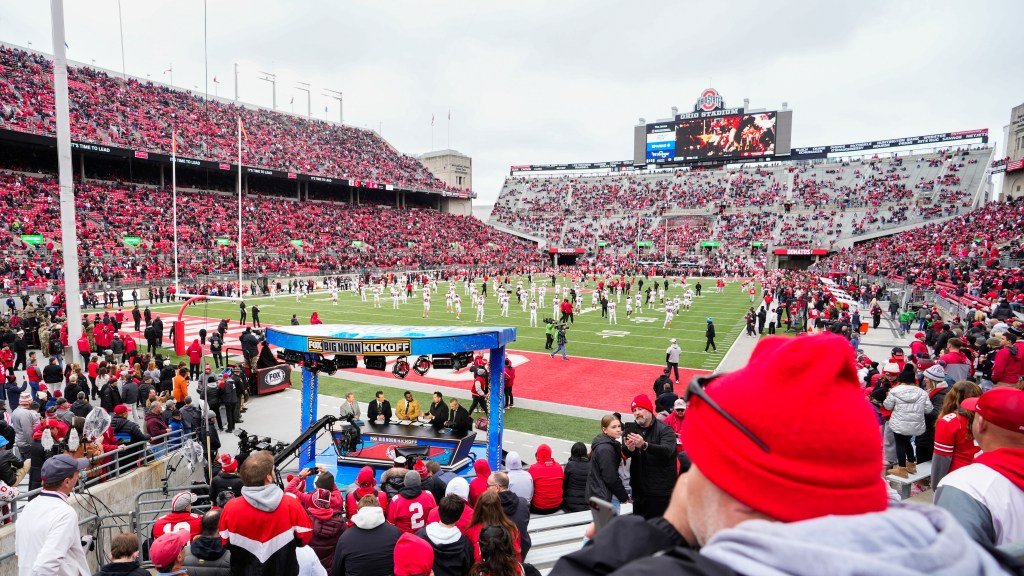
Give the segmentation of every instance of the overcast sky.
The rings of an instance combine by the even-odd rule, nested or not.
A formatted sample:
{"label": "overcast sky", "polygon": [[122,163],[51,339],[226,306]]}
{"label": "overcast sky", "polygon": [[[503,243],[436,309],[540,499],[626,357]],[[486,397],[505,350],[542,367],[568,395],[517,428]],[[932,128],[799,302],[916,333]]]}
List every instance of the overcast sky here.
{"label": "overcast sky", "polygon": [[[1020,33],[1024,2],[667,2],[549,1],[287,2],[210,0],[207,8],[209,78],[218,77],[220,96],[233,96],[233,63],[240,64],[240,100],[270,107],[271,85],[258,79],[258,70],[278,74],[277,108],[306,113],[306,95],[294,89],[298,80],[313,84],[313,115],[338,119],[337,103],[321,95],[324,88],[344,91],[345,123],[377,129],[401,151],[414,154],[449,146],[447,112],[451,111],[450,146],[473,157],[478,203],[492,204],[511,164],[620,160],[632,157],[632,128],[639,118],[667,118],[673,105],[688,109],[707,85],[717,88],[728,105],[776,108],[786,101],[794,111],[793,146],[843,143],[987,127],[1002,148],[1002,133],[1012,106],[1024,102]],[[122,0],[127,74],[168,82],[172,63],[174,85],[190,89],[204,85],[203,1]],[[66,33],[70,59],[120,71],[121,67],[117,0],[66,1]],[[52,53],[49,3],[43,0],[0,0],[0,40]]]}

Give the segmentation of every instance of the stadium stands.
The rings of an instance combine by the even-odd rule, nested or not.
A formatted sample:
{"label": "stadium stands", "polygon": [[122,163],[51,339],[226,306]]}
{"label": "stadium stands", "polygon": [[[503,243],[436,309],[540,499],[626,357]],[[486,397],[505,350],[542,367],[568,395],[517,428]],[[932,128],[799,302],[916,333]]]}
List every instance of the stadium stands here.
{"label": "stadium stands", "polygon": [[[397,209],[385,206],[316,201],[300,203],[275,197],[246,196],[243,203],[243,239],[246,274],[312,274],[393,268],[467,267],[538,263],[540,258],[533,244],[483,225],[479,220],[425,209]],[[167,278],[173,274],[170,190],[136,185],[90,182],[75,186],[79,208],[78,228],[82,282],[101,281],[127,283]],[[41,287],[60,277],[58,186],[55,179],[0,171],[0,203],[7,208],[0,213],[6,244],[0,275],[17,286]],[[236,273],[236,198],[213,192],[180,192],[179,197],[179,264],[182,278]],[[21,243],[20,234],[42,234],[47,241],[35,248]],[[139,236],[142,244],[133,248],[123,244],[122,236]],[[292,245],[291,240],[303,240],[301,248]],[[227,245],[219,245],[217,238],[226,239]]]}
{"label": "stadium stands", "polygon": [[[243,150],[244,165],[331,177],[339,177],[384,183],[413,189],[442,190],[447,187],[414,158],[399,153],[373,132],[266,110],[250,108],[216,99],[207,100],[188,92],[130,78],[124,80],[88,67],[69,67],[72,139],[80,141],[170,154],[172,131],[178,130],[178,153],[185,157],[216,161],[230,161],[237,157],[236,119],[241,116],[247,136]],[[0,47],[0,128],[45,135],[54,135],[52,62],[44,56],[12,48]]]}

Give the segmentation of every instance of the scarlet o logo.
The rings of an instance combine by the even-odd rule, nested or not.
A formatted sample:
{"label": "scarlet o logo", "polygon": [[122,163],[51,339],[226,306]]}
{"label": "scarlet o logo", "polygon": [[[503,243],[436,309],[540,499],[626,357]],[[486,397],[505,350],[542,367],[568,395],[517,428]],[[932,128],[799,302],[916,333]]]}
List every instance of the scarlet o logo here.
{"label": "scarlet o logo", "polygon": [[723,106],[723,100],[720,94],[713,88],[708,88],[703,91],[697,103],[698,108],[703,111],[708,112],[715,110]]}

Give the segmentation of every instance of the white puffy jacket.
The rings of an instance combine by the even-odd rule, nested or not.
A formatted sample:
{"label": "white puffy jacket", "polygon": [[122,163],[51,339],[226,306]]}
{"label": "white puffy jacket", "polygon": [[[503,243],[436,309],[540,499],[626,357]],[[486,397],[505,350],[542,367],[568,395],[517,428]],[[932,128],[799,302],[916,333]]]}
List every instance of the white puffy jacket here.
{"label": "white puffy jacket", "polygon": [[917,436],[923,434],[926,429],[924,415],[932,411],[933,407],[927,392],[917,386],[902,384],[892,388],[883,403],[884,408],[892,411],[889,421],[889,427],[894,433],[909,436]]}

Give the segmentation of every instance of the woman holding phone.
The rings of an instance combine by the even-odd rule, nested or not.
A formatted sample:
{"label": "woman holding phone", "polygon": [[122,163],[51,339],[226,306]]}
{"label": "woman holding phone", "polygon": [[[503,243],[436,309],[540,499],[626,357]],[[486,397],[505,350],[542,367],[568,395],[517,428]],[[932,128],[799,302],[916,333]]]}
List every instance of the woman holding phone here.
{"label": "woman holding phone", "polygon": [[621,445],[622,427],[621,421],[613,415],[608,414],[601,419],[601,433],[594,438],[591,447],[591,464],[586,489],[586,498],[596,497],[611,502],[617,514],[621,503],[629,501],[629,496],[619,474],[619,467],[623,460]]}

